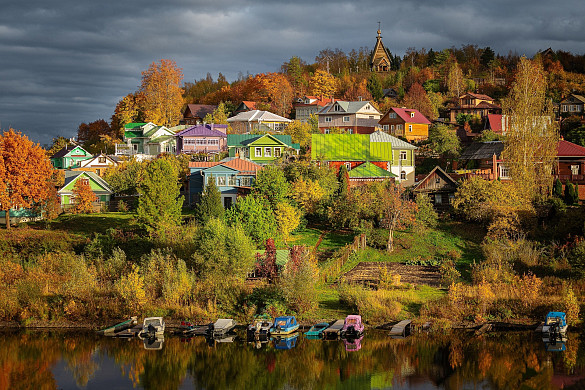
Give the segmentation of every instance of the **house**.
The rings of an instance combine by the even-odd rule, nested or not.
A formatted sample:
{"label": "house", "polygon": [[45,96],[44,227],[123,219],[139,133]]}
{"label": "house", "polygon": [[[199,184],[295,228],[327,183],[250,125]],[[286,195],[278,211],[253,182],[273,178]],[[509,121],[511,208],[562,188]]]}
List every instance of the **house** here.
{"label": "house", "polygon": [[251,111],[243,112],[231,117],[227,120],[231,125],[234,133],[239,134],[254,132],[281,132],[287,127],[291,120],[270,112],[269,111],[253,110]]}
{"label": "house", "polygon": [[398,176],[378,166],[371,162],[367,161],[366,162],[349,171],[348,173],[349,181],[349,185],[352,187],[365,184],[369,182],[378,181],[383,181],[389,179],[393,180]]}
{"label": "house", "polygon": [[509,168],[506,167],[501,157],[502,152],[505,144],[501,141],[491,141],[489,142],[476,142],[468,146],[461,154],[455,167],[455,172],[466,177],[474,176],[478,176],[488,180],[498,180],[496,179],[506,180],[510,180]]}
{"label": "house", "polygon": [[[416,147],[406,142],[381,131],[377,131],[371,134],[312,134],[311,159],[325,163],[337,171],[341,165],[346,165],[350,177],[359,178],[363,181],[368,178],[372,180],[381,180],[391,177],[405,186],[414,185],[415,163],[415,153]],[[372,165],[394,175],[389,175],[373,168]],[[359,171],[352,174],[353,170],[358,168],[364,165]]]}
{"label": "house", "polygon": [[321,96],[305,96],[292,105],[295,109],[296,115],[296,120],[305,123],[309,121],[311,115],[316,115],[321,108],[328,104],[333,102],[333,98],[325,98]]}
{"label": "house", "polygon": [[124,144],[117,144],[115,155],[136,156],[138,160],[146,159],[150,159],[162,153],[176,153],[176,142],[175,133],[171,130],[164,126],[158,126],[151,122],[147,123],[132,123],[125,125],[124,134]]}
{"label": "house", "polygon": [[458,186],[457,182],[439,166],[436,166],[430,173],[416,184],[413,188],[413,192],[415,195],[422,194],[429,196],[435,207],[440,210],[446,208],[451,204]]}
{"label": "house", "polygon": [[338,100],[323,107],[318,113],[318,122],[319,130],[325,134],[329,134],[331,128],[339,128],[349,134],[370,134],[377,130],[379,118],[383,115],[368,101],[344,101]]}
{"label": "house", "polygon": [[[42,209],[38,208],[14,208],[9,210],[10,225],[17,225],[20,223],[35,221],[39,221],[44,219],[44,213]],[[0,225],[5,226],[6,224],[6,211],[0,211]]]}
{"label": "house", "polygon": [[559,178],[564,185],[568,181],[574,183],[585,184],[585,147],[561,139],[558,143],[557,148],[557,157],[553,173],[555,178]]}
{"label": "house", "polygon": [[222,203],[227,209],[237,202],[237,197],[248,195],[255,180],[257,171],[263,168],[262,166],[246,159],[229,157],[218,162],[189,162],[190,175],[188,177],[188,201],[191,206],[198,203],[202,192],[210,180],[214,180],[217,187],[221,194]]}
{"label": "house", "polygon": [[487,117],[488,114],[501,114],[502,110],[500,106],[495,103],[494,99],[486,95],[473,93],[468,93],[461,95],[458,99],[458,106],[454,107],[450,109],[450,123],[456,123],[456,118],[459,113],[468,114],[480,117],[482,120]]}
{"label": "house", "polygon": [[180,154],[185,153],[190,154],[197,153],[216,154],[227,150],[227,125],[223,124],[207,124],[203,125],[198,125],[190,127],[175,134],[177,148],[175,153]]}
{"label": "house", "polygon": [[227,144],[229,156],[233,158],[238,157],[250,159],[252,161],[261,164],[269,163],[279,159],[288,152],[298,154],[301,145],[293,143],[290,135],[276,134],[266,134],[262,135],[254,134],[229,134],[227,137]]}
{"label": "house", "polygon": [[424,140],[428,139],[430,121],[416,109],[412,109],[392,107],[378,122],[382,129],[397,137],[404,137],[408,142]]}
{"label": "house", "polygon": [[70,145],[63,148],[50,157],[51,162],[56,169],[67,169],[77,167],[79,167],[82,161],[86,160],[92,157],[92,154],[88,152],[80,146],[76,145]]}
{"label": "house", "polygon": [[236,115],[240,113],[249,111],[256,110],[256,107],[257,103],[252,101],[242,101],[236,108],[232,114]]}
{"label": "house", "polygon": [[382,41],[381,31],[380,28],[377,32],[377,39],[370,61],[370,70],[374,72],[389,72],[391,68],[391,61],[386,50]]}
{"label": "house", "polygon": [[190,104],[188,104],[183,113],[183,118],[179,122],[180,125],[195,125],[202,124],[204,119],[206,115],[211,114],[216,110],[218,106],[216,105]]}
{"label": "house", "polygon": [[92,172],[96,174],[101,177],[103,177],[108,169],[119,165],[120,161],[119,156],[111,156],[101,153],[86,160],[82,161],[78,167],[71,170],[78,171],[85,171]]}
{"label": "house", "polygon": [[386,89],[383,89],[383,98],[385,98],[387,97],[391,99],[397,99],[399,94],[397,90],[394,88],[390,88]]}
{"label": "house", "polygon": [[78,180],[84,180],[89,184],[96,196],[96,202],[107,205],[109,204],[113,191],[106,182],[95,173],[87,171],[65,171],[65,181],[63,187],[58,190],[61,206],[65,212],[71,205],[75,204],[74,192],[73,191],[75,184]]}
{"label": "house", "polygon": [[583,115],[585,112],[585,97],[581,95],[572,94],[560,101],[560,113],[563,115]]}

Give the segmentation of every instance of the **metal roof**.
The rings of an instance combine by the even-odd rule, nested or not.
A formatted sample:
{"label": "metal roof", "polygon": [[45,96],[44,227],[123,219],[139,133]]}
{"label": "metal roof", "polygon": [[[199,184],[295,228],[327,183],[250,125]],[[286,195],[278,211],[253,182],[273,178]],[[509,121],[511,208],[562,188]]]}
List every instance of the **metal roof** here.
{"label": "metal roof", "polygon": [[377,130],[369,135],[370,139],[370,142],[387,142],[391,143],[393,149],[400,150],[414,150],[419,148],[409,143],[391,135],[380,130]]}
{"label": "metal roof", "polygon": [[368,161],[362,164],[355,168],[350,170],[348,173],[349,177],[354,179],[361,178],[374,178],[397,177],[396,175],[375,165]]}
{"label": "metal roof", "polygon": [[474,143],[467,147],[463,152],[460,157],[461,160],[474,160],[487,159],[491,158],[495,154],[498,160],[504,148],[504,143],[501,141],[491,141],[489,142],[482,142]]}

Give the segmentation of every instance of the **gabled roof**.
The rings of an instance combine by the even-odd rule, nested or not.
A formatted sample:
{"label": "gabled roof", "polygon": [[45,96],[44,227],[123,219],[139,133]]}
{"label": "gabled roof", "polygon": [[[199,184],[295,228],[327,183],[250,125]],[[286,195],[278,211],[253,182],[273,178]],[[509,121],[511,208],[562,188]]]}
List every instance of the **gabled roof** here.
{"label": "gabled roof", "polygon": [[557,157],[585,157],[585,148],[579,145],[570,142],[565,140],[559,140],[557,147]]}
{"label": "gabled roof", "polygon": [[219,130],[214,129],[220,127],[227,129],[227,125],[211,124],[206,124],[204,125],[197,125],[190,127],[175,134],[175,136],[179,137],[192,136],[219,137],[227,137],[227,135]]}
{"label": "gabled roof", "polygon": [[115,160],[110,156],[101,153],[81,162],[80,166],[81,168],[86,167],[91,164],[99,158],[101,157],[105,157],[106,159],[111,161],[114,165],[118,165],[119,161],[120,160]]}
{"label": "gabled roof", "polygon": [[564,103],[571,98],[573,98],[579,101],[584,104],[585,104],[585,97],[584,97],[580,95],[575,94],[571,94],[562,100],[561,103]]}
{"label": "gabled roof", "polygon": [[490,129],[494,132],[498,133],[502,133],[503,128],[502,127],[502,115],[500,114],[488,114],[488,123],[489,129]]}
{"label": "gabled roof", "polygon": [[460,100],[466,96],[471,96],[477,99],[484,100],[489,100],[493,101],[494,99],[484,94],[480,94],[468,92],[459,97]]}
{"label": "gabled roof", "polygon": [[126,130],[130,130],[141,127],[147,124],[142,122],[140,123],[129,123],[124,126],[125,131]]}
{"label": "gabled roof", "polygon": [[78,179],[78,178],[82,176],[87,176],[91,180],[98,184],[99,186],[103,188],[103,192],[112,194],[113,192],[108,183],[96,174],[92,172],[86,171],[76,171],[67,170],[65,173],[65,179],[64,183],[62,187],[57,193],[66,193],[70,191],[64,191],[67,186]]}
{"label": "gabled roof", "polygon": [[[331,98],[327,98],[316,96],[312,96],[308,95],[301,99],[300,98],[301,101],[295,104],[296,107],[313,106],[323,107],[330,103],[334,101],[335,100]],[[306,99],[310,99],[310,103],[306,103],[305,101]]]}
{"label": "gabled roof", "polygon": [[349,177],[354,179],[361,178],[384,178],[397,177],[396,175],[383,169],[368,161],[352,169],[348,173]]}
{"label": "gabled roof", "polygon": [[390,60],[387,54],[386,50],[382,41],[381,31],[379,29],[377,32],[377,41],[373,51],[370,61],[370,67],[375,66],[379,64],[383,60],[390,65],[389,60]]}
{"label": "gabled roof", "polygon": [[[328,114],[355,114],[361,111],[366,105],[370,105],[373,111],[377,112],[381,115],[377,109],[368,101],[347,101],[337,100],[332,103],[329,103],[318,112],[319,115]],[[332,110],[335,105],[339,105],[343,111],[334,111]]]}
{"label": "gabled roof", "polygon": [[458,185],[456,181],[440,167],[436,166],[426,177],[418,182],[413,188],[413,190],[416,190],[419,186],[423,186],[423,183],[427,182],[434,174],[436,174],[442,177],[446,182],[451,184],[453,187],[457,187]]}
{"label": "gabled roof", "polygon": [[262,166],[251,161],[247,159],[239,158],[226,158],[218,162],[189,162],[189,168],[202,168],[203,170],[221,165],[240,172],[247,173],[254,173],[262,168]]}
{"label": "gabled roof", "polygon": [[[431,123],[427,118],[416,109],[404,108],[392,107],[391,110],[395,112],[401,119],[408,123],[423,124],[430,125]],[[414,113],[414,117],[411,116],[411,113]]]}
{"label": "gabled roof", "polygon": [[292,139],[290,135],[280,134],[265,134],[261,135],[255,134],[228,134],[227,137],[227,143],[228,147],[237,147],[246,146],[264,137],[268,136],[273,138],[287,146],[293,148],[298,149],[295,145],[299,144],[292,144]]}
{"label": "gabled roof", "polygon": [[242,104],[246,106],[249,110],[256,110],[256,105],[257,103],[253,101],[242,101]]}
{"label": "gabled roof", "polygon": [[495,153],[497,159],[499,159],[502,152],[504,148],[504,143],[501,141],[492,141],[488,142],[480,142],[474,143],[469,146],[464,150],[460,156],[460,160],[473,160],[488,159],[492,158]]}
{"label": "gabled roof", "polygon": [[208,114],[212,114],[217,108],[219,106],[215,105],[192,104],[188,104],[184,112],[184,116],[189,112],[191,113],[192,117],[196,117],[203,118]]}
{"label": "gabled roof", "polygon": [[490,109],[493,108],[498,108],[496,109],[502,108],[498,105],[483,101],[479,103],[474,107],[479,108],[486,108]]}
{"label": "gabled roof", "polygon": [[389,134],[379,130],[377,130],[369,135],[370,139],[370,142],[389,142],[392,146],[393,149],[400,150],[411,150],[418,149],[417,147]]}
{"label": "gabled roof", "polygon": [[260,122],[258,121],[267,122],[286,122],[284,123],[292,122],[291,120],[270,112],[269,111],[254,110],[250,111],[242,112],[226,120],[231,123],[234,122]]}
{"label": "gabled roof", "polygon": [[79,148],[89,155],[89,152],[88,152],[80,146],[78,145],[70,145],[64,147],[53,155],[51,158],[61,158],[66,156],[67,155],[76,148]]}

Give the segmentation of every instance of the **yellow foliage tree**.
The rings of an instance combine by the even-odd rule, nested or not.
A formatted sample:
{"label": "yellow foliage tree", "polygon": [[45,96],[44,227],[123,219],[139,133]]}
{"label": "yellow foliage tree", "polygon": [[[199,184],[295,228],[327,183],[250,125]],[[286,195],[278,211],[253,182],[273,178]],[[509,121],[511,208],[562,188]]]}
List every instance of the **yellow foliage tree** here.
{"label": "yellow foliage tree", "polygon": [[139,91],[144,95],[145,120],[161,125],[170,126],[174,126],[181,117],[181,110],[183,103],[181,83],[183,78],[182,69],[178,67],[174,61],[166,59],[161,59],[158,63],[154,61],[146,71],[142,72],[142,83]]}
{"label": "yellow foliage tree", "polygon": [[272,111],[277,114],[286,117],[290,112],[292,108],[292,102],[294,95],[293,89],[287,77],[281,73],[270,73],[261,76],[261,81],[264,87],[264,94],[266,97]]}
{"label": "yellow foliage tree", "polygon": [[143,307],[147,301],[147,297],[144,285],[144,279],[141,275],[139,266],[133,265],[130,273],[121,277],[116,283],[116,289],[123,300],[131,311],[136,311]]}
{"label": "yellow foliage tree", "polygon": [[96,201],[96,195],[92,190],[88,179],[81,177],[76,180],[74,185],[73,192],[74,202],[73,213],[91,213],[93,210],[92,202]]}
{"label": "yellow foliage tree", "polygon": [[311,214],[315,212],[318,202],[322,199],[325,194],[325,192],[318,182],[310,179],[305,179],[301,177],[292,184],[292,197],[301,207],[307,214]]}
{"label": "yellow foliage tree", "polygon": [[293,206],[285,202],[281,202],[276,205],[275,210],[275,214],[278,227],[281,234],[284,240],[287,241],[290,234],[293,231],[299,226],[300,222],[301,215],[300,211]]}
{"label": "yellow foliage tree", "polygon": [[337,79],[333,76],[327,72],[319,69],[314,74],[311,78],[309,83],[311,92],[314,96],[333,97],[337,90]]}

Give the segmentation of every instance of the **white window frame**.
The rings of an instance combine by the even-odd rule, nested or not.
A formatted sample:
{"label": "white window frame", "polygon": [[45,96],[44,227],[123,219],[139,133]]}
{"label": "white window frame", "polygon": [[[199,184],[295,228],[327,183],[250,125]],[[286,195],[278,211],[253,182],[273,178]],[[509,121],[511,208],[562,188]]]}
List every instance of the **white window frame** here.
{"label": "white window frame", "polygon": [[265,147],[264,150],[264,157],[272,157],[272,148],[270,147]]}
{"label": "white window frame", "polygon": [[412,132],[412,125],[409,125],[409,132]]}
{"label": "white window frame", "polygon": [[324,134],[330,134],[330,129],[324,129]]}
{"label": "white window frame", "polygon": [[399,156],[399,160],[404,161],[408,160],[407,159],[407,151],[401,150]]}
{"label": "white window frame", "polygon": [[389,117],[393,119],[396,118],[396,114],[397,113],[393,112],[389,114]]}
{"label": "white window frame", "polygon": [[414,112],[411,112],[410,115],[411,118],[414,118],[415,114]]}
{"label": "white window frame", "polygon": [[260,147],[256,147],[254,148],[255,150],[255,157],[262,157],[262,148]]}
{"label": "white window frame", "polygon": [[328,116],[326,116],[325,118],[324,116],[324,120],[327,124],[328,123],[332,122],[332,117]]}
{"label": "white window frame", "polygon": [[389,125],[384,125],[382,126],[383,130],[388,131],[389,129]]}
{"label": "white window frame", "polygon": [[348,172],[351,170],[351,163],[347,162],[343,164],[345,165]]}
{"label": "white window frame", "polygon": [[506,178],[504,179],[510,178],[509,169],[509,168],[502,165],[499,166],[500,174],[500,178]]}
{"label": "white window frame", "polygon": [[101,156],[99,157],[98,158],[98,163],[106,163],[106,157]]}
{"label": "white window frame", "polygon": [[236,175],[230,175],[228,178],[228,185],[231,186],[236,186]]}
{"label": "white window frame", "polygon": [[578,165],[572,165],[570,166],[571,174],[573,175],[577,175],[579,174],[580,166]]}
{"label": "white window frame", "polygon": [[406,171],[401,171],[400,176],[400,180],[406,180]]}
{"label": "white window frame", "polygon": [[394,131],[395,129],[395,125],[391,125],[391,130]]}
{"label": "white window frame", "polygon": [[281,157],[281,148],[279,147],[275,147],[274,150],[274,157]]}
{"label": "white window frame", "polygon": [[240,180],[240,182],[241,186],[246,187],[251,187],[252,185],[252,178],[250,177],[242,177]]}
{"label": "white window frame", "polygon": [[218,187],[221,186],[226,186],[226,177],[224,176],[217,176],[216,180],[216,184]]}
{"label": "white window frame", "polygon": [[347,130],[347,134],[353,134],[353,129],[352,128],[348,128]]}

